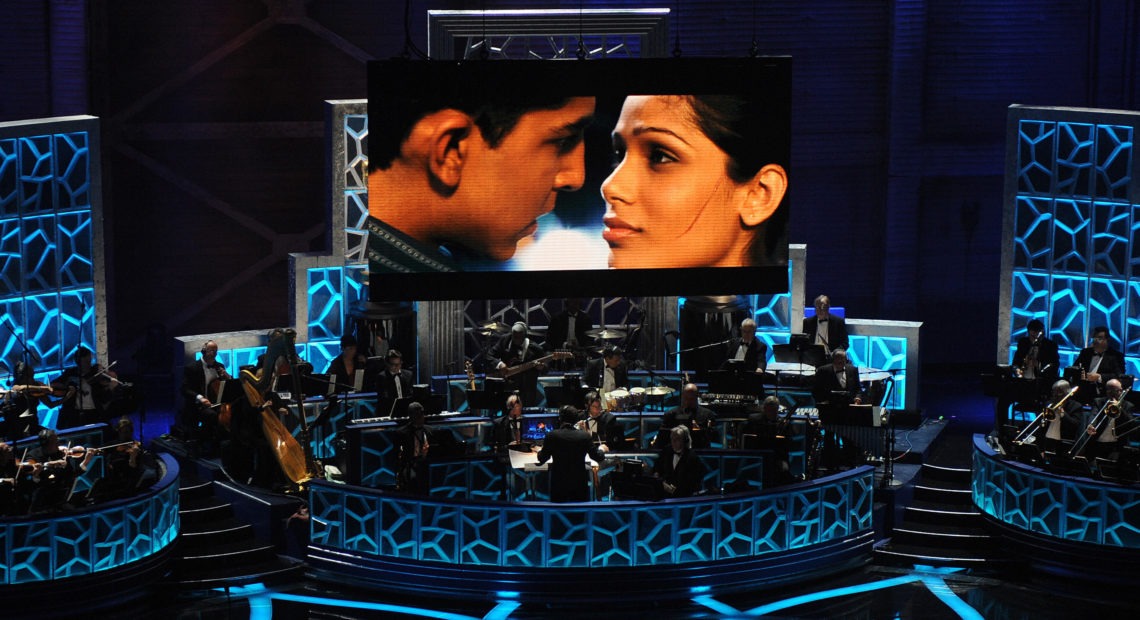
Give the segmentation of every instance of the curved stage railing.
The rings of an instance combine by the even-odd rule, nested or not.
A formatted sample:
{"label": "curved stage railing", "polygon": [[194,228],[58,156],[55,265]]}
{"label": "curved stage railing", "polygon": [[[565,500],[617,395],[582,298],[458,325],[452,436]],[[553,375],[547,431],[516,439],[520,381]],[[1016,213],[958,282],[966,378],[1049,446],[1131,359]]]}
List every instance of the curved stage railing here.
{"label": "curved stage railing", "polygon": [[995,452],[982,435],[974,435],[972,492],[974,503],[995,529],[1001,533],[1013,552],[1045,573],[1093,580],[1132,581],[1136,570],[1140,570],[1140,488],[1058,473],[1005,458]]}
{"label": "curved stage railing", "polygon": [[765,491],[656,502],[619,501],[570,504],[427,499],[368,488],[315,481],[310,488],[311,534],[308,562],[317,578],[353,582],[383,589],[474,598],[540,598],[544,600],[651,599],[708,591],[728,591],[774,585],[806,577],[833,573],[868,561],[873,541],[872,502],[875,469],[865,466],[811,482]]}
{"label": "curved stage railing", "polygon": [[156,565],[165,562],[165,552],[179,533],[178,464],[172,456],[158,455],[162,469],[159,480],[139,495],[79,509],[71,512],[0,519],[0,580],[7,595],[38,597],[37,609],[49,609],[52,596],[60,605],[74,605],[84,588],[123,598],[125,589],[139,588],[163,574]]}

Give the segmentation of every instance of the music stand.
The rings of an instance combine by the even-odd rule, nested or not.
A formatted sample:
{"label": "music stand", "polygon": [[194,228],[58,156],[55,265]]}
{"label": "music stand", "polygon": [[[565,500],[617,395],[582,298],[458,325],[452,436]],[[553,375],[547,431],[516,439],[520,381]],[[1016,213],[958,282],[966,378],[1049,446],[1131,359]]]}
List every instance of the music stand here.
{"label": "music stand", "polygon": [[797,362],[801,364],[808,364],[814,367],[818,367],[827,363],[827,351],[823,345],[813,343],[810,336],[806,334],[791,334],[789,338],[789,343],[796,354],[796,358],[788,361]]}
{"label": "music stand", "polygon": [[474,411],[487,411],[491,412],[500,411],[505,403],[505,396],[500,392],[494,392],[486,390],[467,390],[466,395],[469,410]]}
{"label": "music stand", "polygon": [[762,374],[741,370],[717,370],[708,372],[708,392],[716,394],[742,394],[762,398],[765,394]]}

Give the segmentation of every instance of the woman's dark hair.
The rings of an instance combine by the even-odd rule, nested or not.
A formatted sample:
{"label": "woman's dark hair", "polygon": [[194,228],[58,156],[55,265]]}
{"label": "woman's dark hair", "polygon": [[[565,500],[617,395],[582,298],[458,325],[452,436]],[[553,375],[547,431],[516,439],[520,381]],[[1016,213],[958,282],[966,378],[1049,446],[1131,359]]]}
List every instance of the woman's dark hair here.
{"label": "woman's dark hair", "polygon": [[[750,179],[766,164],[776,164],[788,171],[790,152],[790,111],[785,104],[764,96],[746,97],[739,95],[690,95],[685,97],[694,111],[694,122],[705,135],[727,155],[729,161],[726,172],[733,181],[742,183]],[[787,201],[782,199],[777,208],[769,218],[754,227],[754,234],[749,253],[753,265],[774,263],[786,247],[786,235],[788,215]]]}

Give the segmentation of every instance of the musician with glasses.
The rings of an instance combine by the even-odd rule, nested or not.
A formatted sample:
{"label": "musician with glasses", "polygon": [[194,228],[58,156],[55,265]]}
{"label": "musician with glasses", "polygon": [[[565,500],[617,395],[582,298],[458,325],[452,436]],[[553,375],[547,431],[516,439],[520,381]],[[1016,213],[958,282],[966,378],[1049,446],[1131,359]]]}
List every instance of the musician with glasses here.
{"label": "musician with glasses", "polygon": [[621,424],[612,413],[603,410],[601,397],[598,392],[590,391],[585,395],[584,400],[586,410],[584,418],[577,423],[576,428],[589,432],[594,443],[604,445],[608,451],[616,451],[621,449],[625,442],[624,432]]}
{"label": "musician with glasses", "polygon": [[750,318],[746,318],[741,323],[739,329],[740,336],[732,338],[729,342],[727,353],[728,353],[724,366],[727,369],[739,364],[742,370],[761,372],[767,367],[767,345],[756,338],[756,322]]}
{"label": "musician with glasses", "polygon": [[1097,458],[1109,459],[1118,451],[1121,443],[1119,436],[1140,425],[1140,421],[1135,418],[1133,404],[1123,398],[1124,392],[1121,382],[1117,379],[1111,379],[1105,383],[1105,396],[1097,398],[1094,402],[1093,411],[1101,414],[1092,418],[1084,431],[1091,437],[1083,452],[1091,464]]}
{"label": "musician with glasses", "polygon": [[1109,329],[1104,326],[1093,327],[1091,345],[1081,350],[1074,364],[1081,369],[1085,379],[1098,385],[1098,392],[1102,392],[1106,382],[1125,374],[1125,363],[1123,354],[1111,348]]}
{"label": "musician with glasses", "polygon": [[606,345],[601,358],[595,359],[587,363],[583,376],[583,382],[592,389],[597,390],[603,395],[618,389],[625,389],[628,385],[628,374],[627,367],[623,360],[623,351],[614,345]]}

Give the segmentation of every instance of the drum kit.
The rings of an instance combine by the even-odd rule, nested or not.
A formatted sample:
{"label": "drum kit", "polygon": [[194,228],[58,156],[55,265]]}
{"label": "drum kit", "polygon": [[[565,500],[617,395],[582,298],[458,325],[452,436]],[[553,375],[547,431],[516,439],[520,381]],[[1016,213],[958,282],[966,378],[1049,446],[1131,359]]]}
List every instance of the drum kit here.
{"label": "drum kit", "polygon": [[650,387],[635,387],[628,389],[616,389],[604,395],[604,404],[607,411],[614,412],[625,412],[640,411],[647,405],[660,405],[666,397],[675,392],[674,388],[666,386],[654,386]]}

